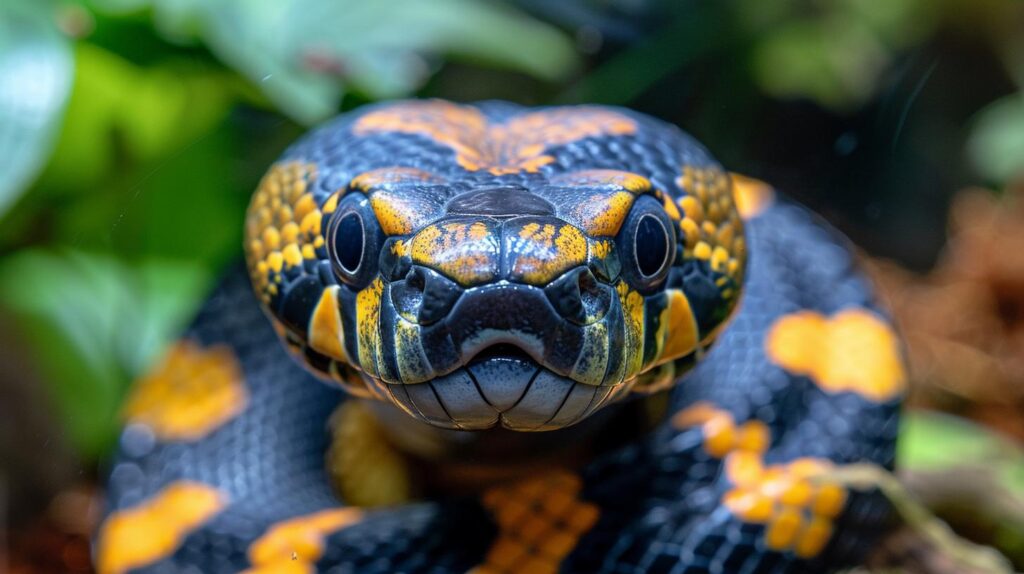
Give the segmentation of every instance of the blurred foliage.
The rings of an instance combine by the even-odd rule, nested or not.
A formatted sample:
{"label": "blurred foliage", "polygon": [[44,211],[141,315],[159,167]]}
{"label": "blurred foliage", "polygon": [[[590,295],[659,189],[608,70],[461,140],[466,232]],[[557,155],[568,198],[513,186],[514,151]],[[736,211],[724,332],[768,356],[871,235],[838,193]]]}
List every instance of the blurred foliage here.
{"label": "blurred foliage", "polygon": [[304,124],[311,124],[333,115],[347,89],[353,89],[374,100],[406,95],[423,83],[437,63],[430,61],[440,54],[453,59],[466,59],[526,72],[551,80],[566,73],[575,60],[571,45],[563,35],[548,26],[493,3],[470,0],[378,0],[372,3],[358,0],[293,0],[285,2],[274,0],[93,0],[94,7],[116,13],[149,10],[160,34],[171,42],[186,44],[200,39],[220,60],[255,83],[268,98],[285,113]]}
{"label": "blurred foliage", "polygon": [[136,265],[129,265],[108,256],[89,255],[79,252],[54,253],[40,250],[27,250],[0,261],[0,298],[28,319],[23,333],[31,347],[37,350],[44,375],[52,382],[59,420],[65,423],[75,446],[85,455],[92,457],[103,453],[112,440],[120,401],[130,377],[146,367],[179,332],[205,291],[208,278],[201,266],[187,262],[150,259]]}
{"label": "blurred foliage", "polygon": [[1016,569],[1024,568],[1024,450],[1008,438],[956,417],[920,410],[910,410],[903,420],[897,457],[905,483],[919,501],[960,532],[981,543],[993,546],[1014,563]]}
{"label": "blurred foliage", "polygon": [[24,3],[10,2],[0,5],[0,214],[29,184],[50,153],[53,137],[58,129],[64,106],[70,90],[72,59],[68,43],[44,13]]}

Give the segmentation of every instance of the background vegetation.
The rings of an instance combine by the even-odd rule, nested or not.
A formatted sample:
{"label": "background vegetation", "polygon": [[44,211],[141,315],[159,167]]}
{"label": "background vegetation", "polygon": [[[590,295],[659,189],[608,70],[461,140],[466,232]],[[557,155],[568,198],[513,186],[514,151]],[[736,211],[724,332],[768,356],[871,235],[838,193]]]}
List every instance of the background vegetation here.
{"label": "background vegetation", "polygon": [[[699,137],[730,169],[767,179],[822,213],[871,255],[897,261],[873,266],[908,336],[915,377],[913,403],[973,419],[982,425],[917,412],[909,417],[900,459],[918,478],[955,469],[991,467],[984,475],[1008,497],[994,519],[964,526],[966,532],[1005,551],[1024,567],[1024,466],[1016,441],[1024,437],[1024,264],[1024,209],[1024,98],[1024,3],[1014,0],[585,0],[508,2],[469,0],[6,0],[0,3],[0,430],[0,485],[6,483],[13,526],[47,524],[61,550],[51,557],[49,542],[14,543],[14,561],[55,561],[55,570],[87,569],[88,555],[78,532],[88,530],[89,489],[115,441],[120,401],[130,381],[151,363],[188,320],[223,266],[240,255],[241,220],[250,192],[269,163],[308,126],[368,101],[409,95],[467,100],[498,98],[533,104],[595,102],[629,106],[678,124]],[[957,189],[982,186],[958,202],[949,246],[946,221]]]}

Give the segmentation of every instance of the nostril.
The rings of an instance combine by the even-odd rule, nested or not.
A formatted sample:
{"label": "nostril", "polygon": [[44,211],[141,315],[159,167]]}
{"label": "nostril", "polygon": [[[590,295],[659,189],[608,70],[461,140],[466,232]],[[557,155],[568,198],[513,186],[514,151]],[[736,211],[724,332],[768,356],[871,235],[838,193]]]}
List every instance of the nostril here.
{"label": "nostril", "polygon": [[424,282],[421,272],[417,269],[411,269],[403,280],[392,283],[390,291],[393,304],[398,314],[405,319],[412,322],[417,322],[419,313],[423,303],[424,289]]}
{"label": "nostril", "polygon": [[412,290],[416,290],[422,294],[425,286],[425,281],[423,276],[423,272],[419,269],[410,269],[406,275],[405,281],[408,288]]}
{"label": "nostril", "polygon": [[419,289],[421,293],[421,300],[417,316],[417,322],[422,325],[429,325],[442,320],[447,316],[463,291],[455,283],[428,269],[422,268],[417,268],[417,276],[413,283],[413,287]]}
{"label": "nostril", "polygon": [[546,288],[545,292],[549,300],[562,317],[574,323],[581,325],[592,323],[603,317],[607,310],[610,299],[606,289],[598,281],[589,269],[579,268],[565,274]]}
{"label": "nostril", "polygon": [[390,291],[393,304],[400,316],[407,320],[424,326],[432,324],[443,319],[451,309],[461,293],[461,289],[452,282],[428,269],[420,267],[412,267],[401,281],[392,282]]}
{"label": "nostril", "polygon": [[580,301],[584,311],[584,323],[589,324],[602,319],[608,310],[610,302],[610,297],[609,290],[602,286],[590,270],[587,270],[579,274],[577,283],[579,291]]}

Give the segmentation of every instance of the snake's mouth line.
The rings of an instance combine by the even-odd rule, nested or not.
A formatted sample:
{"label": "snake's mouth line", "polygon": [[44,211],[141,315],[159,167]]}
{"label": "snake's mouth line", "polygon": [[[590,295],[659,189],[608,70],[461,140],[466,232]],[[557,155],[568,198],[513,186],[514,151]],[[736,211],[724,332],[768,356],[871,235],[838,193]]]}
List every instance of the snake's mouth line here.
{"label": "snake's mouth line", "polygon": [[581,383],[556,373],[543,366],[521,347],[510,343],[497,343],[481,349],[462,366],[447,374],[416,384],[388,383],[375,379],[368,381],[406,413],[433,426],[456,430],[485,430],[496,426],[518,431],[536,431],[555,430],[573,425],[609,402],[625,394],[630,385],[624,384],[598,386]]}
{"label": "snake's mouth line", "polygon": [[466,366],[476,365],[493,360],[502,360],[534,362],[540,369],[540,365],[536,358],[526,350],[519,346],[512,343],[497,343],[486,347],[476,353],[466,362]]}

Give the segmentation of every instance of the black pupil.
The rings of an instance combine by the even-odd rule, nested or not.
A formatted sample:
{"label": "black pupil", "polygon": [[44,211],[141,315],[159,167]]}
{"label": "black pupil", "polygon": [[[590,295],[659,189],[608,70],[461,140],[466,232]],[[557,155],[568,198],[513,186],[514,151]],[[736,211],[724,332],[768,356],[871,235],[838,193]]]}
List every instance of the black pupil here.
{"label": "black pupil", "polygon": [[667,233],[663,225],[655,216],[645,215],[639,221],[636,232],[636,252],[637,262],[640,272],[647,277],[655,275],[662,269],[668,254],[669,249]]}
{"label": "black pupil", "polygon": [[363,253],[364,238],[361,218],[356,213],[348,213],[341,219],[336,230],[334,240],[337,259],[343,270],[349,273],[355,273],[360,266]]}

